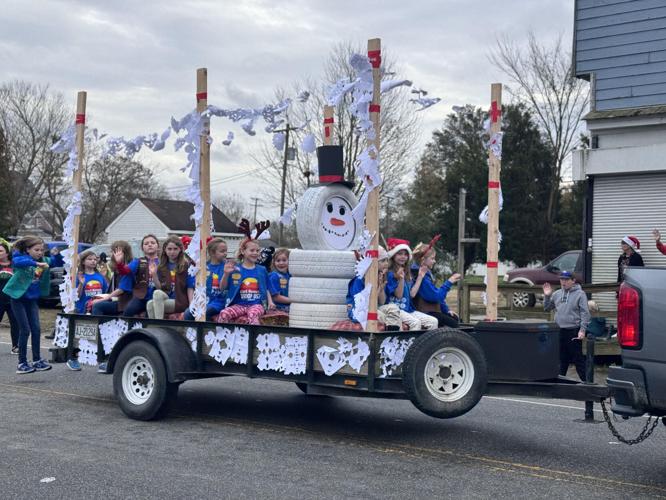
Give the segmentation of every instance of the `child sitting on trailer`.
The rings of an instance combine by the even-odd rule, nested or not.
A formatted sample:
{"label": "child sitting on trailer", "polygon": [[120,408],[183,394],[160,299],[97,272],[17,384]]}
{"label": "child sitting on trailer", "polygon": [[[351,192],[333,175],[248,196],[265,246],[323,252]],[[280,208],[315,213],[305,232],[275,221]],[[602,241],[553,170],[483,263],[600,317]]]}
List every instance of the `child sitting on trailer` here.
{"label": "child sitting on trailer", "polygon": [[125,305],[131,297],[120,288],[120,283],[122,275],[117,267],[121,266],[128,271],[128,264],[133,261],[133,257],[131,245],[127,241],[121,240],[116,240],[111,245],[112,256],[109,263],[109,269],[111,273],[111,277],[108,288],[111,292],[108,294],[100,294],[93,298],[92,311],[92,315],[118,316],[123,310]]}
{"label": "child sitting on trailer", "polygon": [[435,317],[438,321],[438,327],[447,326],[454,328],[458,328],[458,317],[450,311],[446,303],[446,297],[453,284],[460,280],[460,274],[454,272],[439,288],[435,285],[432,272],[436,259],[436,252],[434,246],[435,237],[430,244],[418,243],[413,252],[413,258],[418,270],[412,285],[412,291],[416,293],[414,300],[415,308],[419,311]]}
{"label": "child sitting on trailer", "polygon": [[194,278],[188,275],[189,262],[184,253],[184,246],[181,240],[175,236],[170,236],[163,244],[160,260],[154,279],[156,289],[151,300],[147,304],[148,318],[164,319],[165,313],[181,313],[188,308],[192,298],[194,286]]}
{"label": "child sitting on trailer", "polygon": [[230,261],[225,265],[222,286],[227,292],[226,308],[218,315],[217,322],[226,323],[242,316],[247,316],[248,324],[260,325],[260,318],[264,312],[263,302],[266,302],[269,310],[276,309],[267,287],[268,277],[265,267],[256,264],[260,254],[260,247],[256,239],[270,224],[262,222],[256,225],[257,231],[254,240],[251,235],[248,221],[244,218],[239,226],[247,236],[240,244],[237,257],[241,261],[238,265]]}
{"label": "child sitting on trailer", "polygon": [[408,324],[410,330],[433,329],[437,327],[437,319],[424,313],[418,311],[413,307],[412,299],[417,293],[411,289],[409,282],[409,262],[412,252],[409,246],[409,242],[405,240],[394,238],[388,238],[388,245],[389,248],[388,253],[390,260],[390,269],[388,273],[387,282],[385,289],[387,297],[389,303],[397,304],[400,309],[401,321]]}
{"label": "child sitting on trailer", "polygon": [[[378,320],[385,325],[385,330],[391,331],[400,331],[402,324],[400,314],[400,310],[397,304],[387,304],[386,287],[389,262],[388,254],[384,248],[380,246],[378,248],[378,292],[377,296],[378,300],[377,308]],[[359,323],[354,316],[354,311],[355,305],[354,296],[365,288],[365,281],[357,276],[350,281],[346,298],[348,318],[355,324]]]}
{"label": "child sitting on trailer", "polygon": [[98,260],[96,254],[91,251],[85,251],[79,255],[79,266],[76,283],[78,300],[76,302],[75,306],[77,314],[85,314],[91,310],[93,302],[97,296],[108,292],[108,285],[103,275],[97,271],[97,264]]}
{"label": "child sitting on trailer", "polygon": [[268,277],[268,288],[277,309],[281,311],[288,312],[291,301],[288,296],[288,289],[290,277],[289,270],[289,250],[285,248],[281,248],[276,250],[273,256],[272,261],[274,271],[271,272]]}
{"label": "child sitting on trailer", "polygon": [[[207,247],[207,253],[208,257],[207,266],[206,293],[208,301],[206,311],[206,320],[210,321],[224,308],[225,292],[221,285],[225,267],[228,249],[227,244],[223,239],[215,237],[209,240]],[[194,316],[188,308],[184,315],[184,320],[195,320]],[[193,289],[195,280],[192,280],[189,285]],[[192,296],[190,294],[190,302]]]}
{"label": "child sitting on trailer", "polygon": [[141,247],[145,257],[135,259],[126,266],[121,263],[117,264],[119,272],[123,275],[120,285],[125,293],[131,294],[131,298],[124,308],[123,316],[128,317],[133,317],[138,316],[146,311],[147,302],[152,299],[152,296],[155,289],[155,283],[154,279],[159,263],[158,250],[159,252],[159,244],[156,236],[149,234],[144,236],[141,242]]}

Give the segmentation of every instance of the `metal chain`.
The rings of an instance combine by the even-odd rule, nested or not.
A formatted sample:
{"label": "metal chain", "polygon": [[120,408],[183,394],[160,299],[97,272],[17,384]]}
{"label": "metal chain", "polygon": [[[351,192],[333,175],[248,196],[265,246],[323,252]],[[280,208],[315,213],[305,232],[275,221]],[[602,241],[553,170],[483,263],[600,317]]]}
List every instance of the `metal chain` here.
{"label": "metal chain", "polygon": [[600,400],[604,418],[612,434],[618,441],[628,445],[638,444],[648,438],[654,431],[659,422],[660,418],[649,416],[642,430],[636,438],[632,439],[624,438],[615,427],[610,417],[610,413],[607,408],[604,400]]}

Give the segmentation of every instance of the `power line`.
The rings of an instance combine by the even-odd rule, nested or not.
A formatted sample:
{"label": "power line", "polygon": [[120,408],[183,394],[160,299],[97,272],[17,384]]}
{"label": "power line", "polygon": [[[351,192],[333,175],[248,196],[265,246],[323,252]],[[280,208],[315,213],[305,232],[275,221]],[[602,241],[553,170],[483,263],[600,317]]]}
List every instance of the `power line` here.
{"label": "power line", "polygon": [[[218,185],[227,182],[237,180],[244,177],[258,172],[264,169],[263,167],[259,167],[252,170],[246,172],[242,172],[235,174],[219,179],[214,180],[210,182],[210,186]],[[165,188],[169,191],[183,191],[191,187],[191,184],[187,184],[188,185],[173,186]]]}

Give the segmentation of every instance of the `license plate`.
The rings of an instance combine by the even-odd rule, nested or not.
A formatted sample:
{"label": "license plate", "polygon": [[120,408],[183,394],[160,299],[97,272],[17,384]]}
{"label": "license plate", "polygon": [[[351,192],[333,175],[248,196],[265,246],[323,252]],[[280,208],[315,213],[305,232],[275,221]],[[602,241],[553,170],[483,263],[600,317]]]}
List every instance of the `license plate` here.
{"label": "license plate", "polygon": [[97,331],[98,329],[96,324],[77,324],[75,330],[75,338],[82,339],[96,340]]}

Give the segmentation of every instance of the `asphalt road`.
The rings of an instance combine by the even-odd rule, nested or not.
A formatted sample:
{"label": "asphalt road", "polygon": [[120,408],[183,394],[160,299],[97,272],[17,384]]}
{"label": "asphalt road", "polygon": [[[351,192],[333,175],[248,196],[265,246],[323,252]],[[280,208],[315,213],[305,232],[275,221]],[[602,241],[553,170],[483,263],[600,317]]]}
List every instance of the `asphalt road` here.
{"label": "asphalt road", "polygon": [[[162,421],[145,423],[126,419],[114,401],[111,376],[100,375],[88,366],[81,372],[71,372],[61,363],[48,372],[15,376],[16,356],[9,354],[8,331],[0,327],[0,497],[4,499],[93,498],[465,498],[666,498],[666,430],[661,423],[649,441],[630,447],[616,442],[605,425],[575,422],[584,415],[581,402],[486,397],[467,415],[445,422],[421,414],[407,401],[304,396],[293,384],[233,377],[183,383],[174,413]],[[638,433],[642,420],[617,423],[629,435]]]}

